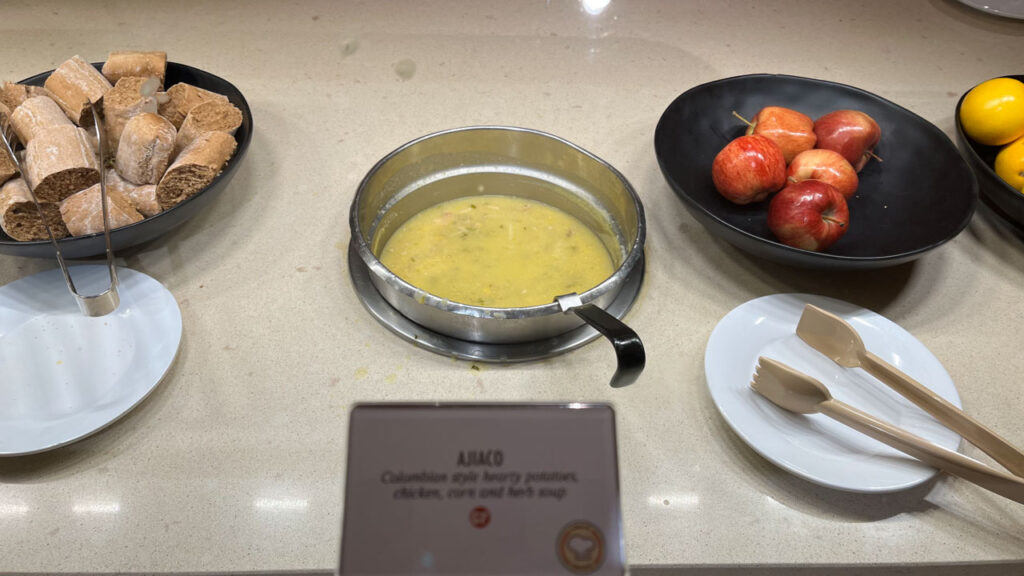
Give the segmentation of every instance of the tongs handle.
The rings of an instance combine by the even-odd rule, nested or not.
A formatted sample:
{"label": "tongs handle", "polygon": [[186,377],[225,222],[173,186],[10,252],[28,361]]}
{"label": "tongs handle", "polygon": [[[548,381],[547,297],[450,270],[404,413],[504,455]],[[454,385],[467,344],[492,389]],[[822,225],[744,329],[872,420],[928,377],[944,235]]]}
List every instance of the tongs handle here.
{"label": "tongs handle", "polygon": [[1024,453],[990,429],[967,414],[957,407],[870,351],[864,351],[861,355],[861,367],[870,374],[881,381],[931,415],[944,425],[955,432],[990,456],[996,461],[1018,477],[1024,477]]}
{"label": "tongs handle", "polygon": [[111,228],[106,181],[106,159],[105,154],[108,143],[105,135],[106,131],[98,110],[98,103],[93,103],[90,107],[97,141],[97,145],[101,211],[103,217],[106,261],[109,275],[109,287],[104,291],[95,295],[85,296],[80,296],[74,288],[59,252],[58,257],[68,279],[68,283],[82,313],[88,316],[102,316],[110,313],[117,309],[120,303],[117,274],[111,242]]}
{"label": "tongs handle", "polygon": [[995,469],[955,451],[944,448],[876,418],[845,403],[833,399],[822,403],[819,408],[822,413],[860,432],[934,467],[961,478],[1009,499],[1024,504],[1024,480]]}

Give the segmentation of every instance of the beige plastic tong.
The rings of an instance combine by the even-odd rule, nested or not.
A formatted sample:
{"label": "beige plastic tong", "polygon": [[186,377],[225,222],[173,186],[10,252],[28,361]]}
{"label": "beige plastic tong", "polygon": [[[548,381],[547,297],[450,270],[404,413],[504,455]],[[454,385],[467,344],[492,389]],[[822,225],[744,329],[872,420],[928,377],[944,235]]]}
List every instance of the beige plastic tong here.
{"label": "beige plastic tong", "polygon": [[883,421],[833,398],[827,387],[815,379],[773,359],[761,357],[751,383],[752,388],[771,402],[788,411],[800,414],[820,413],[928,464],[1016,502],[1024,504],[1024,479],[995,469],[969,457],[936,444]]}
{"label": "beige plastic tong", "polygon": [[961,435],[966,440],[980,449],[1016,476],[1024,477],[1024,453],[997,434],[906,374],[866,349],[860,336],[852,326],[840,317],[813,305],[806,304],[796,330],[797,335],[814,349],[828,357],[841,366],[861,368],[928,413],[945,426]]}
{"label": "beige plastic tong", "polygon": [[[24,180],[54,248],[57,260],[69,291],[75,299],[81,312],[86,316],[95,317],[107,315],[117,309],[119,303],[118,282],[110,238],[110,228],[105,177],[105,163],[104,150],[106,145],[103,127],[96,105],[90,105],[98,144],[101,206],[103,217],[107,265],[110,279],[108,288],[98,294],[88,295],[81,295],[76,288],[62,254],[58,243],[43,214],[42,208],[27,178]],[[23,178],[27,174],[12,144],[17,139],[12,129],[8,126],[0,130],[0,137],[7,152],[15,162]]]}

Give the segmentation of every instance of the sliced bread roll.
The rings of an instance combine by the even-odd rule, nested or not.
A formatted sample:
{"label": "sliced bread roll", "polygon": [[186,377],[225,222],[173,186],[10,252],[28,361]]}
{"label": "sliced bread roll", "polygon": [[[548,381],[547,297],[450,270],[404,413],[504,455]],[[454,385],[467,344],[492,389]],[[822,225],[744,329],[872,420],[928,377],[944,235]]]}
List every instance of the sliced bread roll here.
{"label": "sliced bread roll", "polygon": [[71,125],[52,126],[37,133],[27,145],[25,151],[24,166],[26,179],[41,202],[59,202],[74,193],[99,182],[99,169],[97,159],[89,137],[85,130]]}
{"label": "sliced bread roll", "polygon": [[130,201],[134,208],[148,218],[162,211],[156,197],[156,184],[136,185],[122,178],[113,167],[105,172],[107,191],[113,190],[121,194]]}
{"label": "sliced bread roll", "polygon": [[0,104],[5,105],[11,112],[19,106],[28,98],[36,96],[44,96],[52,98],[52,94],[48,90],[41,86],[27,85],[18,84],[5,81],[0,88]]}
{"label": "sliced bread roll", "polygon": [[169,88],[166,93],[167,101],[160,104],[159,113],[170,121],[179,130],[187,115],[194,107],[205,102],[213,100],[228,101],[227,97],[186,83],[177,83]]}
{"label": "sliced bread roll", "polygon": [[110,152],[116,153],[121,135],[126,124],[133,117],[143,113],[157,114],[158,108],[158,103],[155,96],[159,83],[156,77],[145,77],[125,76],[117,80],[115,85],[103,98],[104,123]]}
{"label": "sliced bread roll", "polygon": [[[19,174],[17,163],[13,157],[9,154],[5,146],[0,141],[0,185]],[[10,112],[6,105],[0,102],[0,130],[6,131],[9,121]]]}
{"label": "sliced bread roll", "polygon": [[51,92],[54,99],[74,123],[80,126],[92,125],[92,117],[89,107],[99,102],[112,86],[103,75],[90,64],[77,55],[59,65],[43,84]]}
{"label": "sliced bread roll", "polygon": [[228,101],[212,100],[196,106],[188,113],[178,132],[175,147],[176,151],[180,151],[201,134],[213,131],[220,131],[233,135],[241,125],[243,119],[241,111]]}
{"label": "sliced bread roll", "polygon": [[5,105],[11,112],[15,109],[28,98],[28,86],[5,81],[0,89],[0,104]]}
{"label": "sliced bread roll", "polygon": [[5,182],[18,175],[19,175],[19,172],[17,164],[7,151],[5,147],[0,146],[0,184]]}
{"label": "sliced bread roll", "polygon": [[20,174],[17,164],[4,147],[0,147],[0,184],[5,182]]}
{"label": "sliced bread roll", "polygon": [[[19,241],[48,240],[49,236],[35,204],[32,200],[29,189],[23,179],[18,178],[9,181],[0,188],[0,228],[12,239]],[[68,231],[61,217],[58,203],[40,203],[46,223],[57,239],[68,237]]]}
{"label": "sliced bread roll", "polygon": [[159,87],[163,88],[166,72],[166,66],[167,62],[166,53],[161,51],[114,51],[109,53],[108,58],[104,64],[101,71],[108,81],[116,84],[122,77],[156,77],[159,82]]}
{"label": "sliced bread roll", "polygon": [[34,96],[27,99],[11,113],[11,123],[16,134],[23,145],[27,145],[37,133],[54,126],[66,125],[73,126],[58,104],[50,98],[43,96]]}
{"label": "sliced bread roll", "polygon": [[156,114],[143,113],[133,117],[127,122],[121,135],[115,161],[116,170],[123,178],[136,185],[155,184],[159,182],[170,160],[174,147],[176,132],[173,126],[168,120]]}
{"label": "sliced bread roll", "polygon": [[[104,223],[101,201],[101,189],[98,183],[69,197],[60,204],[60,213],[69,233],[73,236],[80,236],[104,231]],[[111,230],[137,222],[144,218],[122,194],[108,187],[107,192],[107,207]]]}
{"label": "sliced bread roll", "polygon": [[225,132],[214,131],[202,134],[185,147],[167,170],[157,187],[157,199],[164,210],[174,206],[196,194],[210,184],[233,154],[237,145],[233,136]]}

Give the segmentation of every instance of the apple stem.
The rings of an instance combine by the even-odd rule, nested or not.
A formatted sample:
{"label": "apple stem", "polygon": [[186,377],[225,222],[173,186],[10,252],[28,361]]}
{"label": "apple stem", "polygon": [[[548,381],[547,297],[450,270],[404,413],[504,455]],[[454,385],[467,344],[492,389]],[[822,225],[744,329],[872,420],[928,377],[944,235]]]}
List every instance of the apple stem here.
{"label": "apple stem", "polygon": [[743,122],[749,127],[754,127],[753,123],[749,121],[743,117],[738,113],[736,111],[732,111],[732,115],[734,116]]}
{"label": "apple stem", "polygon": [[846,223],[841,220],[836,219],[828,216],[824,216],[823,219],[825,221],[837,224],[841,227],[845,227]]}
{"label": "apple stem", "polygon": [[874,159],[878,161],[879,162],[884,162],[882,158],[878,156],[872,151],[865,152],[869,157]]}

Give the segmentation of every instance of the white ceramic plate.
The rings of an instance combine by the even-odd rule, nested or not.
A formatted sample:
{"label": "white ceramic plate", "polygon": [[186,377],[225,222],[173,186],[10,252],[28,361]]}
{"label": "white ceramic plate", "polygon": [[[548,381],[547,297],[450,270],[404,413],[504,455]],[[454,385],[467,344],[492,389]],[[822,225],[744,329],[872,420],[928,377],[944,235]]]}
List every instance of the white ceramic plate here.
{"label": "white ceramic plate", "polygon": [[[0,456],[15,456],[45,451],[76,441],[109,425],[142,401],[159,383],[176,356],[182,333],[180,309],[170,292],[155,279],[133,270],[118,268],[120,305],[114,313],[93,319],[82,315],[68,290],[59,269],[42,272],[0,287]],[[72,277],[80,294],[100,292],[109,283],[106,265],[72,266]]]}
{"label": "white ceramic plate", "polygon": [[1024,19],[1024,0],[960,0],[961,3],[973,8],[999,16],[1016,19]]}
{"label": "white ceramic plate", "polygon": [[749,386],[759,355],[774,358],[822,381],[835,397],[895,425],[952,450],[957,450],[961,438],[859,368],[842,368],[796,337],[795,330],[805,304],[811,303],[839,315],[854,326],[870,350],[959,407],[961,402],[954,384],[938,360],[907,331],[878,314],[835,299],[801,294],[784,294],[763,297],[746,302],[728,313],[713,330],[705,352],[705,373],[713,401],[731,428],[749,445],[768,460],[802,478],[827,487],[860,493],[884,493],[907,489],[930,479],[936,470],[820,414],[798,415],[786,412],[751,390]]}

